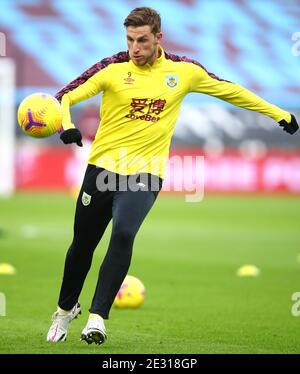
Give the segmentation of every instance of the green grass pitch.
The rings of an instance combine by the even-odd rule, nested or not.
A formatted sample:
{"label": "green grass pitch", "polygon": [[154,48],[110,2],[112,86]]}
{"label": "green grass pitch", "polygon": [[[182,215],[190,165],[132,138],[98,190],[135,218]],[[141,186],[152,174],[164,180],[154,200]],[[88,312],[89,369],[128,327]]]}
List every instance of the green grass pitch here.
{"label": "green grass pitch", "polygon": [[[299,317],[292,316],[292,294],[300,290],[300,263],[296,261],[300,250],[300,199],[296,197],[228,196],[206,196],[201,203],[186,203],[183,196],[174,197],[161,195],[144,223],[136,239],[132,263],[129,274],[139,277],[146,285],[146,300],[141,308],[134,310],[123,310],[113,309],[107,323],[108,341],[102,346],[89,345],[79,341],[81,331],[85,324],[96,281],[98,269],[108,245],[110,226],[94,255],[93,266],[88,276],[80,300],[84,309],[81,317],[71,323],[67,341],[59,344],[46,343],[45,338],[57,300],[66,250],[71,240],[75,200],[67,195],[20,194],[9,200],[0,200],[0,262],[9,262],[17,268],[17,275],[0,275],[0,292],[6,295],[6,316],[0,316],[0,353],[157,353],[300,353]],[[238,278],[235,271],[243,264],[254,264],[261,269],[261,275],[253,278]]]}

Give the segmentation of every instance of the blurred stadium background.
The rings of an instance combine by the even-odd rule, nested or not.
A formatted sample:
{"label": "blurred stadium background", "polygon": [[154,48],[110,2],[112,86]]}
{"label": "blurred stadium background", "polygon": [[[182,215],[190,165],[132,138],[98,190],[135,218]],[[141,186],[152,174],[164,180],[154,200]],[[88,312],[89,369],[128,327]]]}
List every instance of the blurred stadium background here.
{"label": "blurred stadium background", "polygon": [[[164,48],[176,54],[186,55],[199,61],[210,71],[225,79],[242,84],[267,100],[297,114],[299,110],[300,78],[297,72],[299,68],[299,57],[293,55],[293,36],[299,24],[299,1],[264,0],[260,1],[233,0],[195,1],[132,1],[114,0],[107,5],[102,1],[75,1],[2,0],[0,19],[1,31],[6,37],[6,59],[12,59],[16,67],[16,83],[15,102],[16,106],[28,94],[39,91],[53,94],[96,62],[121,50],[126,50],[123,26],[123,19],[133,6],[147,4],[157,8],[163,17]],[[174,135],[173,150],[185,148],[185,153],[201,149],[206,152],[206,191],[275,191],[300,192],[300,158],[298,137],[287,136],[269,119],[251,112],[240,110],[208,96],[195,94],[186,98]],[[72,186],[78,180],[78,161],[85,157],[86,152],[82,155],[61,146],[57,136],[43,142],[26,138],[15,123],[17,138],[17,150],[15,156],[17,189],[48,188],[65,189]],[[98,123],[98,110],[99,96],[74,108],[74,119],[87,138],[92,138]]]}
{"label": "blurred stadium background", "polygon": [[[70,193],[76,189],[81,180],[90,144],[98,125],[98,108],[101,97],[96,97],[73,108],[74,121],[83,132],[85,145],[84,149],[62,146],[57,135],[47,139],[32,139],[22,133],[16,121],[17,106],[26,95],[37,91],[53,94],[96,62],[126,48],[123,25],[124,17],[136,6],[150,6],[161,12],[164,34],[163,47],[170,52],[196,59],[210,71],[223,78],[243,85],[269,101],[295,114],[300,120],[300,59],[299,32],[300,0],[260,0],[111,0],[1,0],[0,23],[0,196],[0,262],[12,263],[17,269],[17,282],[0,274],[0,289],[7,297],[7,316],[1,319],[0,352],[60,352],[60,347],[48,347],[43,340],[49,323],[48,318],[55,306],[65,250],[71,238],[74,200]],[[284,352],[299,352],[299,320],[291,315],[291,295],[299,289],[299,266],[297,255],[300,250],[300,157],[299,134],[288,135],[272,121],[262,115],[236,108],[216,99],[197,94],[185,98],[172,143],[171,156],[205,155],[205,198],[201,204],[186,204],[182,196],[162,194],[138,238],[131,271],[143,280],[150,295],[137,318],[126,312],[111,321],[112,338],[104,348],[104,353],[119,353]],[[262,275],[251,283],[237,280],[234,270],[247,262],[254,263],[262,269]],[[174,189],[176,178],[189,178],[197,172],[192,168],[179,175],[173,167],[167,175],[167,185]],[[87,308],[93,291],[98,263],[93,269],[82,297]],[[66,352],[88,352],[90,347],[78,348],[78,341],[70,343]],[[150,319],[158,319],[159,337]],[[99,256],[103,256],[105,241]]]}

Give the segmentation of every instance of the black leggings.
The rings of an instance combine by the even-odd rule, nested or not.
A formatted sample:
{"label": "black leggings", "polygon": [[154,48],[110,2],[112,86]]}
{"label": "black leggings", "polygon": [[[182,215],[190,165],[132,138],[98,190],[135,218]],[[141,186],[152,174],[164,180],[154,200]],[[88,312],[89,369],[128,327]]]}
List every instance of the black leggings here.
{"label": "black leggings", "polygon": [[[100,268],[97,284],[91,307],[89,311],[101,315],[104,319],[108,319],[111,306],[118,291],[128,271],[130,264],[134,239],[142,222],[151,208],[161,187],[161,179],[156,177],[159,187],[154,191],[142,189],[136,191],[128,190],[121,192],[117,181],[116,191],[99,191],[96,184],[99,173],[107,171],[88,164],[88,166],[77,202],[74,227],[74,237],[66,256],[63,279],[58,304],[63,310],[70,310],[77,302],[92,262],[93,253],[104,233],[107,226],[112,218],[112,231],[109,245],[106,255]],[[146,183],[140,183],[144,188]]]}

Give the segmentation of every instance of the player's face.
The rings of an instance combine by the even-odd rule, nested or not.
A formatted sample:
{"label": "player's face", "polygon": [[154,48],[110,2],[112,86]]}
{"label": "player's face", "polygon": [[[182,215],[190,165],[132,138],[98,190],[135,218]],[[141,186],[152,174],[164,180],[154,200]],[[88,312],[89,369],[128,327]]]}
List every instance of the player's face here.
{"label": "player's face", "polygon": [[159,47],[162,36],[162,33],[153,34],[149,25],[145,25],[147,26],[133,27],[131,26],[127,27],[127,43],[130,57],[135,65],[142,66],[146,64],[152,64],[157,59],[158,55]]}

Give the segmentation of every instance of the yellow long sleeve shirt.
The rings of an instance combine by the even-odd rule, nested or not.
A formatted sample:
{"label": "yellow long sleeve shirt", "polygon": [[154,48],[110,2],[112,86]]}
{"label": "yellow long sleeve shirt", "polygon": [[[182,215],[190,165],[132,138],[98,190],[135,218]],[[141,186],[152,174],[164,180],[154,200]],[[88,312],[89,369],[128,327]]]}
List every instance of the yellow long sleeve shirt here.
{"label": "yellow long sleeve shirt", "polygon": [[95,139],[92,144],[88,163],[101,167],[113,172],[124,175],[129,175],[146,172],[163,177],[165,168],[168,158],[170,143],[183,99],[189,92],[196,92],[216,97],[237,106],[264,114],[278,122],[283,119],[290,123],[291,115],[278,107],[267,102],[250,91],[237,84],[220,79],[214,75],[207,72],[203,66],[196,61],[166,53],[161,48],[161,56],[151,65],[137,66],[131,61],[127,52],[121,52],[96,64],[82,75],[65,87],[55,95],[61,102],[63,110],[63,125],[64,130],[74,127],[71,120],[70,107],[99,93],[103,92],[100,110],[101,121]]}

